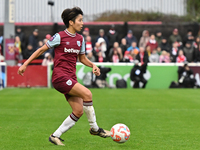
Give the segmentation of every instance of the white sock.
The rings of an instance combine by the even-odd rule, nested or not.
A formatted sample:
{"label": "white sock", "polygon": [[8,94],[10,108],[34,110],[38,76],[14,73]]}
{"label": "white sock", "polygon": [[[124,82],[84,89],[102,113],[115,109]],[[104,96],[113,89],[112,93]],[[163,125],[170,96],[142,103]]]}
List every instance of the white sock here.
{"label": "white sock", "polygon": [[59,137],[68,130],[75,125],[75,124],[78,120],[80,118],[76,117],[73,113],[69,115],[63,122],[59,127],[53,134],[53,136]]}
{"label": "white sock", "polygon": [[83,109],[86,114],[86,116],[87,116],[90,127],[95,131],[98,131],[99,128],[96,122],[96,117],[95,113],[94,108],[93,106],[83,106]]}

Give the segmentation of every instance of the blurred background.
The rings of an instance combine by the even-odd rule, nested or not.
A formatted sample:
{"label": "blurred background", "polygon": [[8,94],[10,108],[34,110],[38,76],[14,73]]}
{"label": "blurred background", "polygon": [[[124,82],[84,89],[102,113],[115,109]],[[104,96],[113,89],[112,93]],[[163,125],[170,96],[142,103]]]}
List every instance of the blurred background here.
{"label": "blurred background", "polygon": [[[196,0],[116,0],[72,0],[4,0],[0,0],[0,59],[1,63],[8,66],[1,69],[5,72],[2,76],[4,86],[24,87],[29,86],[46,86],[50,87],[50,77],[52,69],[54,53],[54,49],[51,49],[32,62],[31,67],[36,67],[39,71],[43,70],[45,75],[38,84],[32,85],[26,81],[16,80],[15,72],[8,73],[15,70],[36,50],[43,45],[56,33],[65,29],[65,27],[60,16],[63,10],[67,8],[71,8],[77,6],[83,10],[84,14],[84,27],[80,34],[82,34],[86,42],[86,56],[92,61],[102,66],[106,66],[111,69],[104,78],[108,83],[103,85],[103,87],[116,87],[116,81],[123,78],[128,83],[127,87],[133,87],[135,81],[129,79],[132,67],[137,59],[141,68],[145,64],[144,78],[148,80],[146,88],[168,88],[172,84],[179,87],[179,79],[183,76],[177,72],[180,67],[184,67],[185,64],[189,65],[193,72],[189,76],[193,75],[193,80],[194,78],[196,83],[187,87],[200,87],[199,74],[200,48],[200,34],[199,30],[200,14],[200,1]],[[90,70],[83,68],[81,64],[78,64],[78,80],[82,83],[83,78]],[[119,65],[124,67],[122,70],[114,67]],[[164,84],[162,76],[165,75],[166,79]],[[145,56],[139,57],[144,50]],[[163,75],[157,75],[159,69]],[[155,84],[159,79],[162,84]],[[127,68],[123,70],[125,65]],[[28,81],[31,78],[27,77]],[[41,84],[43,80],[45,83]],[[18,83],[12,83],[18,81]]]}

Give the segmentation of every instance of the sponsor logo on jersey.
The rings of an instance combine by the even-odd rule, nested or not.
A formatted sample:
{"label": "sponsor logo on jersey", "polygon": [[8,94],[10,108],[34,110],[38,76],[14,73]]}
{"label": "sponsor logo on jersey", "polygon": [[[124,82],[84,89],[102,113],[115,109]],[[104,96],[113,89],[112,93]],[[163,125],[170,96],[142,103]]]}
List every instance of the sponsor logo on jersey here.
{"label": "sponsor logo on jersey", "polygon": [[65,83],[70,86],[71,84],[72,86],[72,81],[70,79]]}
{"label": "sponsor logo on jersey", "polygon": [[64,52],[69,53],[75,53],[79,54],[80,50],[77,50],[72,48],[70,49],[64,48]]}
{"label": "sponsor logo on jersey", "polygon": [[80,48],[81,43],[80,45],[80,41],[77,41],[77,44]]}

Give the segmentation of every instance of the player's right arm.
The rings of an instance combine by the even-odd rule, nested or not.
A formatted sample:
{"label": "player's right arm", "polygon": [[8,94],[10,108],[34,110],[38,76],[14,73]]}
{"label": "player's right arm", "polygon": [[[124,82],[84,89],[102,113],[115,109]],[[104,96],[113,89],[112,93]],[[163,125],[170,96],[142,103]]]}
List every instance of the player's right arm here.
{"label": "player's right arm", "polygon": [[33,53],[24,63],[18,70],[18,74],[22,76],[23,76],[24,71],[25,73],[26,68],[30,62],[31,62],[42,54],[50,48],[45,44],[46,45],[44,45]]}
{"label": "player's right arm", "polygon": [[18,70],[18,74],[22,76],[23,76],[24,71],[25,73],[26,68],[30,62],[37,58],[38,57],[50,48],[54,47],[59,45],[61,40],[60,36],[57,32],[52,38],[51,36],[51,39],[47,41],[47,43],[33,53]]}

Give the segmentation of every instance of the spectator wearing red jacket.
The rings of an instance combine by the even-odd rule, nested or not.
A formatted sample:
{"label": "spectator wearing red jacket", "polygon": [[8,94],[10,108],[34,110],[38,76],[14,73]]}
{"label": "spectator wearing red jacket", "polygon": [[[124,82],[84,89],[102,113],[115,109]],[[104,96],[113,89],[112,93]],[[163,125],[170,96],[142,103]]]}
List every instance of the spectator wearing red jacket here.
{"label": "spectator wearing red jacket", "polygon": [[158,45],[157,41],[155,40],[155,36],[153,33],[150,37],[150,39],[146,46],[150,46],[151,54],[153,50],[156,49],[157,49]]}

